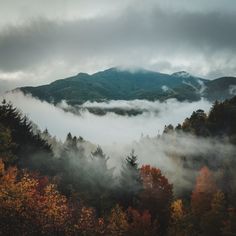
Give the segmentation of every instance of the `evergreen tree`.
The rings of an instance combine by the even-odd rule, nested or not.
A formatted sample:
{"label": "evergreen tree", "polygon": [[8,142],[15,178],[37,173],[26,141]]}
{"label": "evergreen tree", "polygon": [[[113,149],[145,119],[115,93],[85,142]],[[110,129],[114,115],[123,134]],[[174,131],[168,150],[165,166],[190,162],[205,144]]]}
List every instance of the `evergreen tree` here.
{"label": "evergreen tree", "polygon": [[122,205],[126,208],[130,206],[134,206],[137,200],[137,197],[141,189],[141,182],[140,177],[137,160],[137,156],[135,154],[133,149],[130,154],[126,159],[122,166],[122,168],[120,174],[120,182],[119,180],[120,190],[119,192],[120,196],[120,201]]}
{"label": "evergreen tree", "polygon": [[12,138],[10,130],[5,128],[0,124],[0,155],[2,159],[5,166],[7,167],[16,163],[17,158],[13,153],[13,152],[16,147],[16,143],[15,145],[12,141]]}
{"label": "evergreen tree", "polygon": [[72,136],[70,132],[67,134],[66,142],[69,143],[73,142],[72,141]]}
{"label": "evergreen tree", "polygon": [[163,134],[170,134],[174,132],[174,128],[173,125],[169,124],[168,126],[165,125],[164,129]]}
{"label": "evergreen tree", "polygon": [[[12,149],[13,155],[17,156],[16,162],[13,164],[26,168],[43,171],[45,173],[51,171],[51,165],[50,163],[52,159],[53,154],[50,145],[38,134],[34,134],[32,130],[32,124],[27,117],[22,115],[11,103],[8,103],[4,100],[0,106],[0,123],[4,128],[8,129],[11,134],[11,139],[14,144],[16,148]],[[46,173],[50,175],[53,173]]]}
{"label": "evergreen tree", "polygon": [[99,214],[103,213],[107,211],[112,207],[114,200],[113,193],[114,195],[115,184],[113,176],[114,168],[108,168],[107,161],[110,159],[104,153],[100,146],[98,146],[96,150],[91,154],[91,161],[88,167],[88,173],[86,177],[89,182],[90,190],[90,194],[92,194],[91,204],[95,206],[96,206],[97,209]]}

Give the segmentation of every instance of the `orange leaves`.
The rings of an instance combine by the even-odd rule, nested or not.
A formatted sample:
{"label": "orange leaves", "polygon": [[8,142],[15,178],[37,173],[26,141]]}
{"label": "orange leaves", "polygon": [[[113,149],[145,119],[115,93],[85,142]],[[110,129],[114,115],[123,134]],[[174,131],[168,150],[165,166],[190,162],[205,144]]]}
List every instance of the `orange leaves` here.
{"label": "orange leaves", "polygon": [[126,213],[119,205],[117,205],[111,210],[111,214],[110,216],[108,225],[107,229],[109,233],[109,235],[114,236],[127,235],[128,227],[129,227],[128,220]]}
{"label": "orange leaves", "polygon": [[130,235],[150,235],[156,235],[157,229],[158,228],[156,222],[157,221],[152,222],[151,215],[149,212],[150,211],[144,210],[143,212],[139,212],[138,210],[133,208],[129,208],[128,211],[129,225],[129,229]]}
{"label": "orange leaves", "polygon": [[198,192],[207,193],[211,193],[215,192],[217,188],[213,176],[212,172],[205,166],[199,171],[199,174],[196,181],[195,191]]}
{"label": "orange leaves", "polygon": [[76,223],[74,227],[80,232],[81,232],[84,234],[88,235],[103,234],[105,231],[105,224],[103,218],[97,218],[95,212],[96,211],[92,208],[86,207],[82,207],[79,214],[79,218],[77,223]]}
{"label": "orange leaves", "polygon": [[143,184],[143,190],[141,194],[141,199],[142,203],[146,206],[146,209],[149,209],[151,213],[154,210],[158,211],[158,209],[161,209],[166,207],[168,208],[172,198],[172,186],[168,181],[166,177],[162,175],[161,170],[154,167],[152,167],[148,165],[144,165],[140,170],[141,179]]}
{"label": "orange leaves", "polygon": [[56,189],[55,185],[51,184],[48,184],[44,189],[44,193],[38,196],[37,207],[40,213],[38,220],[42,226],[45,230],[51,230],[50,227],[56,228],[56,230],[63,228],[67,224],[69,220],[70,212],[67,204],[67,200],[65,196],[61,195]]}
{"label": "orange leaves", "polygon": [[89,229],[93,229],[96,225],[96,220],[95,213],[94,209],[85,207],[82,207],[80,214],[79,223],[78,221],[77,228],[80,229],[82,231],[87,231]]}
{"label": "orange leaves", "polygon": [[16,180],[17,172],[17,168],[15,167],[11,167],[6,171],[5,172],[2,178],[3,183],[6,182],[9,184],[13,184]]}
{"label": "orange leaves", "polygon": [[147,190],[152,190],[158,193],[158,192],[161,193],[172,194],[172,186],[173,185],[169,184],[168,179],[164,176],[162,174],[160,169],[153,167],[152,167],[149,165],[145,165],[140,169],[140,173],[143,184],[143,188]]}
{"label": "orange leaves", "polygon": [[1,158],[0,160],[0,176],[2,176],[4,174],[5,170],[5,166]]}
{"label": "orange leaves", "polygon": [[156,221],[152,222],[152,221],[150,213],[146,210],[142,212],[141,212],[136,209],[130,207],[127,211],[125,211],[118,205],[116,205],[111,211],[107,228],[107,235],[121,236],[122,235],[132,235],[136,236],[141,235],[148,235],[146,236],[156,235],[157,231],[157,226]]}
{"label": "orange leaves", "polygon": [[[35,227],[41,232],[62,231],[62,229],[66,224],[69,218],[69,210],[66,198],[57,191],[54,185],[50,184],[46,185],[42,192],[38,191],[39,180],[30,176],[27,172],[19,173],[15,167],[10,168],[4,172],[4,166],[0,161],[0,166],[2,170],[2,175],[0,179],[0,213],[2,221],[10,222],[13,220],[17,221],[15,227],[20,231],[25,231],[27,227],[31,229]],[[10,226],[8,229],[12,230]]]}
{"label": "orange leaves", "polygon": [[[51,183],[47,177],[40,178],[25,171],[19,171],[14,166],[6,170],[2,161],[0,160],[0,223],[0,234],[2,233],[8,235],[38,234],[57,235],[76,235],[81,232],[82,233],[94,235],[97,234],[104,234],[105,230],[105,224],[102,218],[97,218],[94,209],[85,207],[82,207],[74,217],[79,220],[76,223],[72,216],[72,210],[77,210],[70,208],[66,197],[59,193],[55,185]],[[12,222],[14,222],[14,226],[13,228]]]}
{"label": "orange leaves", "polygon": [[169,219],[169,207],[171,203],[173,196],[172,188],[172,184],[169,183],[167,178],[162,174],[160,169],[155,168],[148,165],[143,165],[140,170],[141,179],[143,184],[143,189],[140,195],[140,206],[142,210],[148,210],[150,213],[153,219],[157,219],[161,224],[162,228],[161,229],[162,233],[165,233],[164,230],[167,226]]}
{"label": "orange leaves", "polygon": [[[86,235],[123,236],[128,235],[132,236],[177,235],[190,235],[194,232],[205,232],[205,235],[216,235],[223,230],[226,232],[234,232],[233,223],[236,218],[227,216],[226,211],[225,196],[223,192],[218,191],[211,171],[205,167],[200,170],[192,196],[191,202],[193,210],[188,209],[184,209],[183,203],[181,199],[173,201],[172,186],[166,177],[162,174],[161,170],[148,165],[144,166],[139,170],[142,187],[138,195],[137,202],[126,210],[121,208],[118,204],[111,210],[110,214],[98,219],[96,209],[82,205],[78,201],[77,195],[69,200],[57,190],[57,186],[51,182],[48,177],[40,177],[36,174],[32,174],[26,171],[20,171],[14,167],[6,169],[4,163],[0,159],[0,234],[7,235]],[[217,227],[214,226],[214,222],[217,222]]]}
{"label": "orange leaves", "polygon": [[192,209],[194,213],[199,214],[203,213],[211,209],[211,201],[214,194],[217,190],[217,187],[213,177],[213,175],[210,170],[206,167],[203,167],[200,171],[198,176],[196,180],[196,184],[193,193],[192,192],[191,203]]}
{"label": "orange leaves", "polygon": [[135,209],[130,207],[129,209],[128,207],[128,212],[129,218],[133,219],[132,220],[132,224],[131,222],[130,226],[135,229],[139,228],[143,229],[147,228],[148,229],[151,225],[151,217],[150,213],[146,210],[142,213]]}

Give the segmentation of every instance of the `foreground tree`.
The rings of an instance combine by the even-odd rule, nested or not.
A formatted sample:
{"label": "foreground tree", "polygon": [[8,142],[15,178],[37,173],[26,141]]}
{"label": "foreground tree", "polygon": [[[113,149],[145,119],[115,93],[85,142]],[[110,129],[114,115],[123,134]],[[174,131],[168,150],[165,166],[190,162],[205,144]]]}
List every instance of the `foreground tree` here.
{"label": "foreground tree", "polygon": [[12,138],[12,136],[10,130],[6,128],[0,123],[0,156],[2,157],[2,161],[3,161],[5,166],[8,167],[15,164],[17,160],[16,156],[13,153],[14,150],[16,149],[17,145],[13,143]]}
{"label": "foreground tree", "polygon": [[211,203],[211,210],[203,215],[201,219],[201,223],[202,235],[209,236],[207,235],[221,236],[222,234],[222,230],[224,227],[224,223],[226,220],[226,207],[225,196],[223,192],[219,191],[217,191],[213,196]]}
{"label": "foreground tree", "polygon": [[185,214],[182,199],[181,201],[180,199],[173,202],[172,203],[170,208],[171,210],[171,217],[168,229],[168,235],[171,236],[179,236],[186,235],[185,233],[184,220]]}
{"label": "foreground tree", "polygon": [[0,171],[1,169],[0,178],[0,224],[1,234],[6,235],[32,235],[36,234],[43,235],[50,235],[67,234],[70,227],[70,209],[68,208],[67,199],[57,191],[55,185],[48,183],[42,190],[39,185],[39,180],[31,176],[26,172],[21,173],[14,167],[8,168],[6,171],[2,161],[0,161]]}
{"label": "foreground tree", "polygon": [[75,225],[74,224],[75,229],[75,233],[77,232],[81,232],[83,236],[84,235],[88,235],[86,236],[92,235],[90,236],[99,235],[103,235],[105,232],[105,226],[103,218],[99,218],[99,220],[96,216],[95,210],[93,208],[85,207],[84,206],[80,209],[79,218]]}
{"label": "foreground tree", "polygon": [[130,207],[127,212],[129,221],[129,235],[136,236],[151,236],[158,235],[158,222],[156,221],[152,222],[151,215],[148,210],[141,212],[136,209]]}
{"label": "foreground tree", "polygon": [[126,213],[119,205],[116,205],[111,211],[110,217],[109,218],[109,222],[107,227],[107,231],[108,235],[115,236],[123,236],[127,235],[129,227],[127,214]]}
{"label": "foreground tree", "polygon": [[217,187],[212,173],[206,166],[202,168],[201,169],[197,178],[196,181],[195,187],[192,193],[191,200],[191,204],[192,210],[195,215],[201,215],[211,209],[211,203],[213,196],[217,191]]}
{"label": "foreground tree", "polygon": [[157,219],[160,224],[160,231],[163,235],[168,225],[170,214],[170,210],[169,212],[171,202],[173,197],[173,186],[169,183],[167,178],[162,174],[160,169],[155,168],[148,165],[144,165],[140,170],[141,179],[143,184],[143,189],[140,195],[140,203],[141,209],[145,209],[150,212],[153,220]]}

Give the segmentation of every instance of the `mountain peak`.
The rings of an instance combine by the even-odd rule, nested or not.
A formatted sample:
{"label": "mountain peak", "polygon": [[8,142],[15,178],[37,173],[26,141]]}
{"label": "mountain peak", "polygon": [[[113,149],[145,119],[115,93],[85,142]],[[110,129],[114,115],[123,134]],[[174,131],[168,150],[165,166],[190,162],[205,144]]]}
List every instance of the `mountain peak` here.
{"label": "mountain peak", "polygon": [[176,72],[171,75],[177,77],[186,78],[193,77],[191,74],[185,71],[178,71],[180,72]]}
{"label": "mountain peak", "polygon": [[139,73],[145,74],[149,73],[153,73],[159,74],[161,73],[153,71],[140,67],[129,67],[131,68],[127,67],[112,67],[103,71],[97,72],[98,73],[102,73],[106,72],[104,73],[110,72],[115,73],[113,72],[128,73],[132,74]]}
{"label": "mountain peak", "polygon": [[76,75],[82,77],[89,76],[89,74],[88,73],[80,72]]}

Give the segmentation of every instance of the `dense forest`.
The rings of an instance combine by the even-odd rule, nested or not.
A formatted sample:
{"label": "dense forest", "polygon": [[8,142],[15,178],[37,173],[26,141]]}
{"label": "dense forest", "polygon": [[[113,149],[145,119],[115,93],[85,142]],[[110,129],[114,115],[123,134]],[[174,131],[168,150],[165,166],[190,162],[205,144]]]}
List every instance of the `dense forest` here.
{"label": "dense forest", "polygon": [[[219,159],[210,153],[206,155],[201,153],[186,156],[172,150],[168,155],[177,162],[193,173],[193,182],[190,189],[177,194],[173,184],[161,169],[150,165],[139,165],[139,158],[133,149],[124,159],[119,174],[115,174],[115,169],[108,167],[107,163],[109,159],[100,146],[88,154],[85,149],[86,141],[81,137],[72,136],[70,132],[63,143],[52,137],[47,130],[42,132],[36,129],[33,123],[12,105],[4,100],[0,106],[0,235],[126,235],[166,235],[171,236],[206,235],[236,235],[236,229],[236,176],[235,172],[236,162],[236,151],[227,152]],[[231,150],[235,150],[236,140],[236,97],[222,102],[216,101],[207,115],[203,110],[197,110],[181,124],[175,127],[171,124],[166,126],[162,135],[158,135],[155,139],[164,141],[168,137],[173,147],[178,146],[178,139],[184,135],[190,135],[200,139],[205,138],[215,140],[219,143],[226,143],[232,146]]]}
{"label": "dense forest", "polygon": [[223,100],[227,98],[231,98],[234,94],[234,90],[236,83],[235,77],[223,77],[212,80],[203,79],[192,75],[184,71],[177,72],[171,75],[143,69],[132,71],[126,70],[122,70],[118,68],[111,68],[104,71],[100,71],[90,75],[86,73],[80,73],[74,76],[68,78],[57,80],[49,84],[33,87],[23,87],[19,88],[23,93],[31,95],[43,101],[46,101],[50,103],[57,104],[64,100],[66,100],[69,105],[76,106],[80,105],[88,101],[92,102],[97,101],[124,100],[143,99],[151,101],[159,100],[160,101],[164,101],[171,98],[175,98],[179,101],[197,101],[204,97],[206,99],[212,101],[219,100]]}

